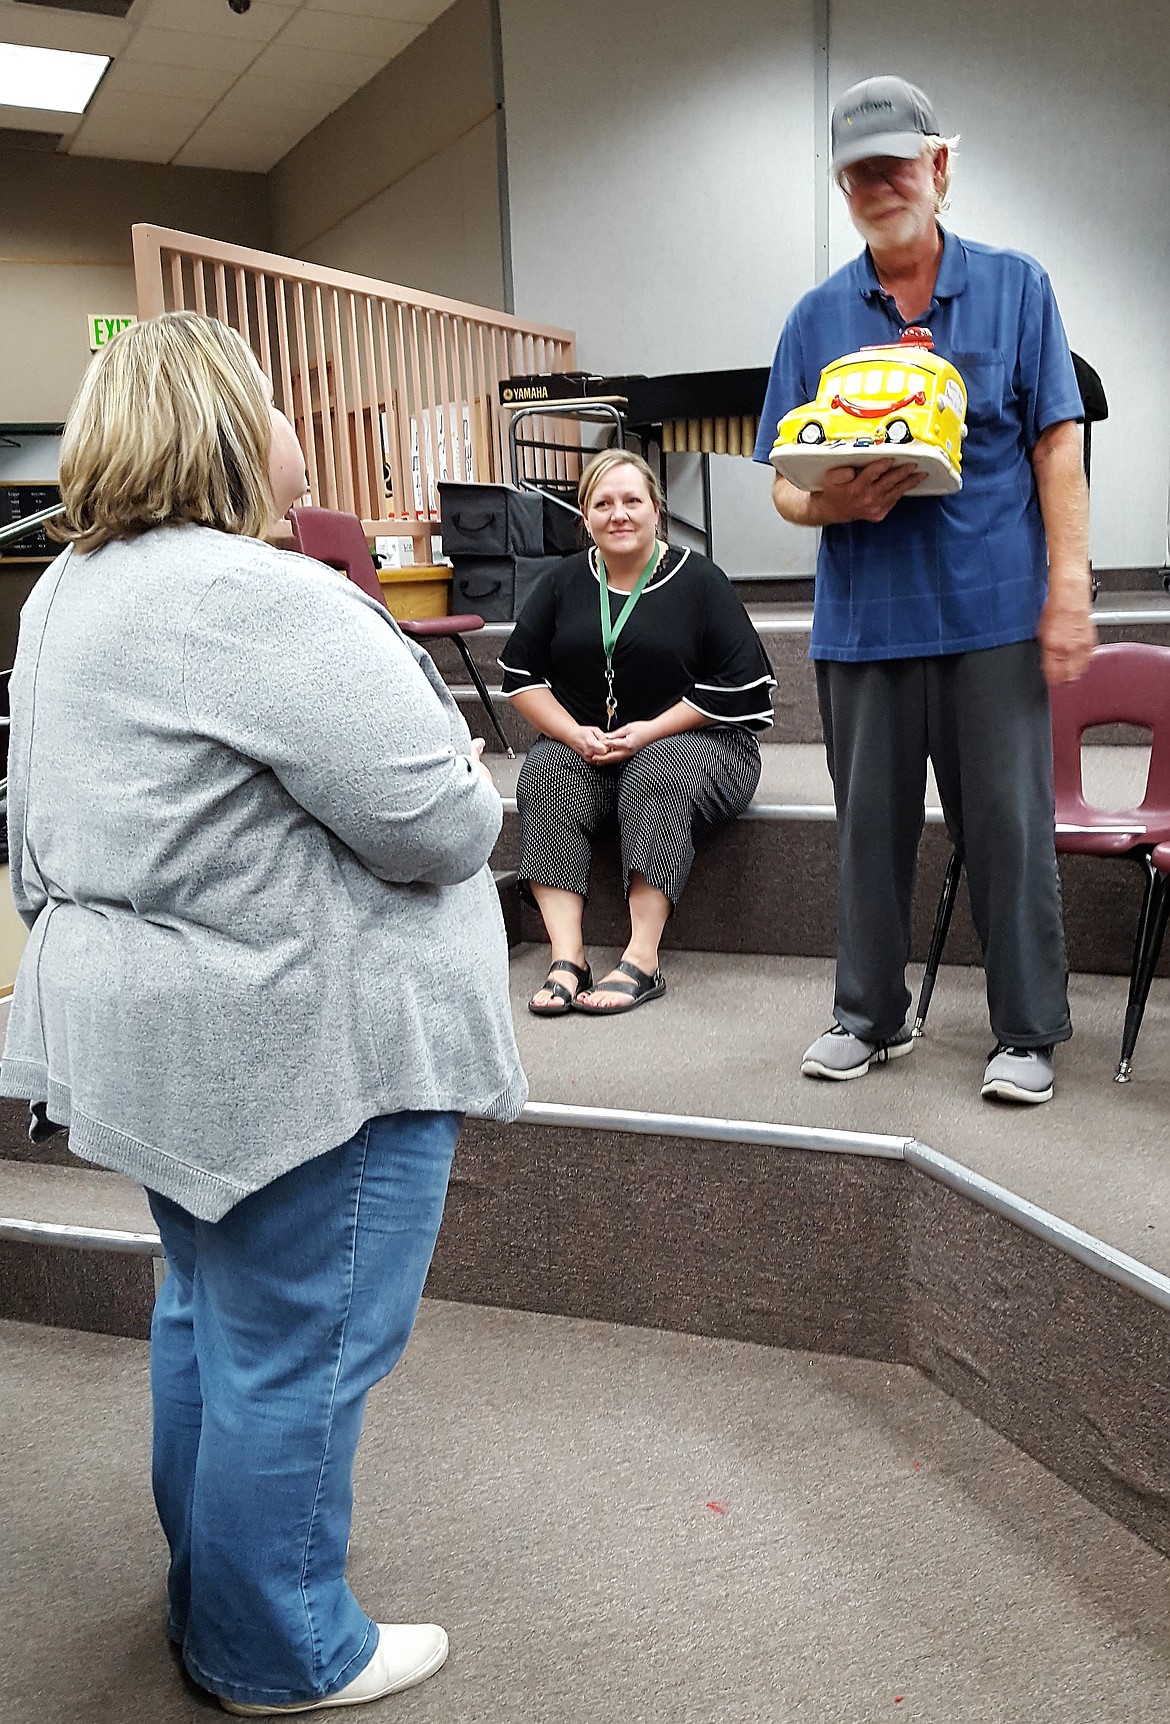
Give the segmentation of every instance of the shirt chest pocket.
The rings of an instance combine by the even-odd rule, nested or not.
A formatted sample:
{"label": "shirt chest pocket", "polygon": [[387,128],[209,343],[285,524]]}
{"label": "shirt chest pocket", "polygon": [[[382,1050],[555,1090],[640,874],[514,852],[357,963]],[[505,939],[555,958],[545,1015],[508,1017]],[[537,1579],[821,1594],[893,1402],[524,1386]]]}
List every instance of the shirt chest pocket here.
{"label": "shirt chest pocket", "polygon": [[1009,417],[1009,403],[1007,397],[1007,382],[1003,357],[998,350],[955,352],[945,355],[958,371],[966,386],[968,398],[967,423],[970,428],[995,426]]}

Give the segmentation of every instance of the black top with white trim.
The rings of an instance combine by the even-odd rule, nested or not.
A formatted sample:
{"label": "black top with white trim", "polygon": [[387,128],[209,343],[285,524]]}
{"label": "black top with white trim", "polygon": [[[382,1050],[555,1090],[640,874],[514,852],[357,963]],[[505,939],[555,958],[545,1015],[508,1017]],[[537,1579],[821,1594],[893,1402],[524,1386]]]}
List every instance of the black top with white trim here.
{"label": "black top with white trim", "polygon": [[[723,571],[702,555],[670,547],[620,633],[613,656],[616,715],[613,727],[654,717],[683,700],[715,722],[761,730],[773,723],[769,691],[775,684],[765,651],[743,605]],[[506,697],[534,687],[548,687],[578,723],[605,728],[606,666],[601,634],[596,549],[565,558],[561,566],[544,577],[525,604],[500,660]],[[611,615],[618,616],[628,594],[610,588]]]}

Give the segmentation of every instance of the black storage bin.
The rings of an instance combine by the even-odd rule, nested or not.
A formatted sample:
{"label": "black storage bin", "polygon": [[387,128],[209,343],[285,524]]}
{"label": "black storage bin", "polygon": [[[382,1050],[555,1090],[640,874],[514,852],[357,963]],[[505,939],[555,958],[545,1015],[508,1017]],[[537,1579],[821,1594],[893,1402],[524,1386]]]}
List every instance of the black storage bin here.
{"label": "black storage bin", "polygon": [[583,520],[577,511],[546,495],[543,498],[544,512],[543,530],[544,534],[543,548],[546,555],[564,556],[580,551],[587,544]]}
{"label": "black storage bin", "polygon": [[535,588],[544,577],[559,567],[564,559],[560,554],[535,558],[517,558],[514,588],[513,618],[518,616]]}
{"label": "black storage bin", "polygon": [[452,583],[452,614],[476,613],[486,621],[509,621],[517,615],[542,577],[559,566],[563,558],[546,557],[457,558],[453,566]]}
{"label": "black storage bin", "polygon": [[444,482],[439,485],[442,550],[445,556],[453,559],[464,556],[480,558],[537,557],[544,553],[544,499],[539,493],[522,491],[506,485]]}

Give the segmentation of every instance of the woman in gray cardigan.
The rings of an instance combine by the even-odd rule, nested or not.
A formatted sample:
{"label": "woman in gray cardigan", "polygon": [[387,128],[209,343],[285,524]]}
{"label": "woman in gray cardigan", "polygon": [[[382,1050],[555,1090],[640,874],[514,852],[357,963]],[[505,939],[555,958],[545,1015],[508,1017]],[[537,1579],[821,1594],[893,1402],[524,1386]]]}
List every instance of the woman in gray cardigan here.
{"label": "woman in gray cardigan", "polygon": [[501,802],[442,680],[378,605],[329,569],[261,543],[261,534],[306,488],[300,449],[249,349],[225,325],[182,312],[132,326],[98,357],[81,388],[62,442],[62,489],[72,541],[25,603],[12,685],[9,815],[14,898],[31,931],[14,994],[0,1087],[69,1129],[75,1153],[144,1182],[168,1258],[152,1332],[155,1498],[170,1547],[167,1630],[194,1678],[236,1713],[261,1715],[362,1702],[424,1680],[444,1662],[447,1636],[435,1625],[376,1624],[358,1605],[344,1578],[354,1458],[366,1393],[397,1361],[412,1327],[442,1211],[459,1120],[467,1110],[511,1119],[527,1097],[508,1010],[506,939],[488,862],[501,822]]}

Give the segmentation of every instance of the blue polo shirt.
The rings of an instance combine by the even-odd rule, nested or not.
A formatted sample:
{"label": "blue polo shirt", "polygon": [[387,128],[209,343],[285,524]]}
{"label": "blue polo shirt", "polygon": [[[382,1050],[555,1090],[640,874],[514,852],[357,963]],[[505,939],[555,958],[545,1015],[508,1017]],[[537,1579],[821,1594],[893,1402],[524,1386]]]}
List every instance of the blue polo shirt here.
{"label": "blue polo shirt", "polygon": [[[1047,273],[1030,257],[969,242],[944,231],[944,247],[931,307],[913,322],[931,329],[935,351],[955,364],[968,390],[968,435],[963,446],[961,492],[945,497],[901,498],[884,521],[825,526],[818,557],[811,658],[854,661],[948,654],[1008,644],[1034,637],[1047,588],[1046,544],[1029,453],[1047,426],[1084,417],[1066,336]],[[881,288],[868,249],[798,301],[781,334],[767,391],[754,458],[767,463],[781,416],[814,398],[822,368],[861,346],[897,341],[905,325],[891,296]]]}

